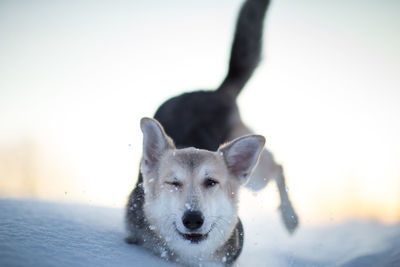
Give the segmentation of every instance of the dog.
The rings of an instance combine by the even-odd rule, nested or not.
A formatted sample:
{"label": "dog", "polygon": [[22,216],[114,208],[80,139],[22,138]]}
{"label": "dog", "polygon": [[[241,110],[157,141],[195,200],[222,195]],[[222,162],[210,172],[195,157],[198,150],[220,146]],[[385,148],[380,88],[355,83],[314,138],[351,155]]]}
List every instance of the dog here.
{"label": "dog", "polygon": [[[130,242],[142,245],[164,258],[187,265],[199,264],[206,265],[213,263],[231,264],[239,255],[243,245],[243,227],[237,215],[238,189],[242,185],[246,183],[253,169],[257,163],[265,142],[264,136],[256,135],[250,135],[239,138],[220,146],[216,152],[192,147],[177,149],[171,138],[167,136],[163,128],[156,120],[144,117],[141,121],[141,127],[144,136],[143,147],[143,155],[140,168],[143,182],[141,186],[136,188],[129,206],[132,212],[129,219],[131,230]],[[141,206],[140,210],[136,209]]]}
{"label": "dog", "polygon": [[[280,213],[286,229],[291,233],[297,228],[299,219],[289,199],[282,166],[276,163],[271,152],[266,149],[260,150],[264,145],[262,136],[254,135],[241,119],[236,99],[258,65],[261,58],[263,23],[270,0],[246,0],[241,8],[232,45],[228,73],[217,90],[203,90],[181,94],[166,101],[158,108],[153,119],[143,119],[140,124],[144,135],[143,151],[138,182],[129,197],[126,212],[126,224],[130,234],[126,242],[143,246],[166,259],[191,266],[195,262],[233,264],[240,254],[243,244],[243,227],[236,213],[236,192],[241,184],[254,191],[261,190],[272,180],[276,182],[280,197]],[[243,151],[236,148],[241,144],[251,150],[251,162],[244,168],[239,164],[238,169],[246,170],[238,181],[224,183],[233,177],[231,168],[235,169],[227,159],[228,147],[235,147],[233,154],[239,157]],[[232,193],[219,196],[207,196],[208,185],[213,189]],[[218,175],[211,173],[211,169],[221,171]],[[178,193],[169,199],[168,193]]]}

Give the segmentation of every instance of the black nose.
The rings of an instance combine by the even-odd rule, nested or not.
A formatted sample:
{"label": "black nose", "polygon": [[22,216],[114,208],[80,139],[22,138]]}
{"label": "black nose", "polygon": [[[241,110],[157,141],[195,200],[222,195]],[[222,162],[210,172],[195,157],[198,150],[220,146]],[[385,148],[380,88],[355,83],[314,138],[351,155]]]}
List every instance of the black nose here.
{"label": "black nose", "polygon": [[182,221],[185,227],[190,230],[194,230],[198,229],[203,225],[204,219],[204,218],[201,212],[199,211],[190,211],[190,210],[185,212],[182,218]]}

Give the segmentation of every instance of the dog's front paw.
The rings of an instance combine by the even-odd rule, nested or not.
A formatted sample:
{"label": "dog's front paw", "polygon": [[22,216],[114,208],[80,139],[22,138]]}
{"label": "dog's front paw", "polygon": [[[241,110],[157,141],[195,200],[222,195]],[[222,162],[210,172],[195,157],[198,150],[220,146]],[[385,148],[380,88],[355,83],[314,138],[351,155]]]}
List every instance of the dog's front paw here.
{"label": "dog's front paw", "polygon": [[281,216],[285,226],[289,233],[293,233],[296,229],[298,227],[299,221],[298,217],[292,206],[290,202],[285,202],[287,203],[282,203],[279,208],[280,212],[281,212]]}

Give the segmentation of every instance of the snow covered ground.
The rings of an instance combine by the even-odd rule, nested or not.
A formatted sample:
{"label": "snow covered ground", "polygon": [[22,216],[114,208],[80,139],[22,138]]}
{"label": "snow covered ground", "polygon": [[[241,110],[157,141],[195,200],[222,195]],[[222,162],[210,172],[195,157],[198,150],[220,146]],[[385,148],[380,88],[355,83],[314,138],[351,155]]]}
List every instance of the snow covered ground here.
{"label": "snow covered ground", "polygon": [[[124,240],[126,233],[123,225],[123,209],[45,202],[34,200],[0,199],[0,266],[162,266],[173,266],[138,247],[126,244]],[[280,224],[278,216],[261,217],[259,218],[242,218],[246,233],[244,250],[238,262],[238,266],[396,266],[400,266],[400,225],[387,226],[374,222],[351,222],[338,225],[319,227],[301,227],[293,236],[289,236]]]}

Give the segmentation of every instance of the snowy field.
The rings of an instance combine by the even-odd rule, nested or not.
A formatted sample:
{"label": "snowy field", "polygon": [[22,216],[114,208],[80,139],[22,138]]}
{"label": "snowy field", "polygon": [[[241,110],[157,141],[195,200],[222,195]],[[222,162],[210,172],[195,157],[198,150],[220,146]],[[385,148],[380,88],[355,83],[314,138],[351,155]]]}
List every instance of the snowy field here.
{"label": "snowy field", "polygon": [[[174,266],[159,259],[142,249],[124,242],[125,233],[122,209],[55,203],[32,200],[0,199],[0,266],[162,266]],[[242,218],[246,234],[244,251],[239,259],[238,266],[375,266],[400,266],[400,225],[387,226],[374,222],[354,222],[322,227],[300,227],[293,236],[288,236],[276,216],[256,218]]]}

